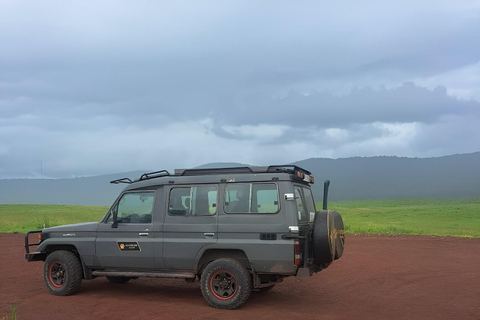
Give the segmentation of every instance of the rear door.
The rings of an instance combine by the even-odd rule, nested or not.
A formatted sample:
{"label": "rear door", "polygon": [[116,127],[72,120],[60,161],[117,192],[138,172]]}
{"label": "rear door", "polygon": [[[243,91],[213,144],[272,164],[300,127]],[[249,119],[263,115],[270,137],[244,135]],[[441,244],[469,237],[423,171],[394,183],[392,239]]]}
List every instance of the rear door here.
{"label": "rear door", "polygon": [[298,220],[300,224],[304,224],[309,222],[313,222],[315,217],[316,209],[311,189],[303,186],[295,185],[294,188],[294,193],[297,206]]}
{"label": "rear door", "polygon": [[166,212],[163,232],[164,238],[164,259],[167,269],[176,270],[193,270],[196,258],[199,252],[207,246],[217,243],[217,211],[218,185],[193,185],[191,186],[178,186],[166,188],[167,209]]}
{"label": "rear door", "polygon": [[[126,268],[130,270],[134,269],[141,270],[139,269],[149,270],[153,268],[153,262],[154,244],[155,236],[153,228],[153,210],[155,198],[155,191],[143,191],[139,192],[127,192],[122,195],[112,208],[108,217],[103,223],[99,224],[96,242],[96,256],[102,267],[114,269],[121,269]],[[112,228],[114,212],[117,214],[118,224],[118,228]]]}
{"label": "rear door", "polygon": [[[296,185],[294,187],[294,194],[296,202],[296,206],[298,218],[298,222],[300,230],[300,234],[308,234],[308,229],[312,227],[312,224],[315,218],[316,209],[311,189],[304,186]],[[305,253],[302,258],[305,264],[305,257],[313,257],[312,242],[304,239],[300,239],[301,247],[301,251]],[[306,239],[311,239],[311,237],[307,237]]]}

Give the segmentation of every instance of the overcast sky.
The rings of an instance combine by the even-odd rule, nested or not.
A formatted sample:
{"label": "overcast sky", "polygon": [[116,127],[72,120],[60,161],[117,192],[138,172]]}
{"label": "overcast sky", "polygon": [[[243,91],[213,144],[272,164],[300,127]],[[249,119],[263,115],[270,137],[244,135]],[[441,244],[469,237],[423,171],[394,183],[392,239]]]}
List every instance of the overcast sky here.
{"label": "overcast sky", "polygon": [[385,155],[428,157],[480,151],[480,1],[411,1],[109,1],[20,1],[1,0],[0,5],[0,178],[74,177],[148,169],[154,170],[192,167],[211,162],[238,162],[259,165],[287,163],[313,157],[334,158]]}

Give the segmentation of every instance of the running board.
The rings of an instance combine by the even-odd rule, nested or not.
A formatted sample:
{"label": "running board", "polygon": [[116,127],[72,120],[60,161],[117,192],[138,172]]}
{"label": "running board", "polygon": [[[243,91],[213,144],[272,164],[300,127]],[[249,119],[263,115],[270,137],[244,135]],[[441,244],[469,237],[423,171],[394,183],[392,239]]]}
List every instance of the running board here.
{"label": "running board", "polygon": [[196,275],[192,273],[179,273],[157,272],[131,272],[113,271],[109,271],[101,270],[99,271],[93,271],[92,274],[94,276],[107,276],[126,277],[133,278],[137,277],[158,278],[174,278],[191,279],[195,279]]}

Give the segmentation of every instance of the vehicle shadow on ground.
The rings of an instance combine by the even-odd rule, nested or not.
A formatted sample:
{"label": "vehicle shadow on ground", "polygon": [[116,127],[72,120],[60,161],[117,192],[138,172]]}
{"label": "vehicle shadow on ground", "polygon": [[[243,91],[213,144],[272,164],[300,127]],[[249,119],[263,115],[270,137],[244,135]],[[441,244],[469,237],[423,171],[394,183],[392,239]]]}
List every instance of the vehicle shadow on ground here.
{"label": "vehicle shadow on ground", "polygon": [[198,281],[193,283],[188,283],[182,279],[151,279],[147,278],[133,279],[124,284],[117,284],[111,283],[104,277],[91,280],[83,281],[81,289],[76,295],[87,295],[104,296],[109,298],[116,297],[128,298],[130,301],[141,300],[171,299],[188,301],[189,304],[196,300],[200,302],[204,302],[200,288],[200,284]]}
{"label": "vehicle shadow on ground", "polygon": [[[111,283],[105,278],[98,278],[93,280],[84,281],[80,290],[76,295],[85,297],[92,296],[99,298],[112,299],[110,298],[126,299],[132,303],[139,301],[154,301],[173,302],[180,305],[191,306],[192,304],[201,306],[202,305],[207,306],[201,292],[200,282],[188,283],[181,279],[134,279],[124,284],[115,284]],[[269,292],[252,291],[249,299],[246,304],[249,308],[260,309],[271,308],[277,310],[284,308],[289,310],[293,304],[299,305],[295,298],[295,293],[283,288],[282,284],[279,284]]]}

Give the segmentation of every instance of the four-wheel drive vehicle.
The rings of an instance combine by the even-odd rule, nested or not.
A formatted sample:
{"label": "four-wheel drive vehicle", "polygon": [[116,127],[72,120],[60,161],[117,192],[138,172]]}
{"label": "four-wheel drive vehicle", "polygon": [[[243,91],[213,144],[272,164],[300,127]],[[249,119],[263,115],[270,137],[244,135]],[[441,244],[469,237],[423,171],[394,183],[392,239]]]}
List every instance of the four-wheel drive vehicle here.
{"label": "four-wheel drive vehicle", "polygon": [[[267,291],[285,277],[297,275],[301,271],[310,275],[327,267],[343,254],[344,238],[343,220],[338,212],[323,210],[317,213],[310,185],[315,181],[310,172],[297,166],[284,165],[280,166],[176,170],[172,176],[166,170],[144,174],[136,181],[126,178],[111,182],[128,184],[100,222],[85,223],[55,227],[27,232],[25,243],[27,261],[44,261],[44,280],[53,295],[71,295],[80,288],[82,280],[104,276],[113,283],[123,283],[139,277],[182,278],[190,282],[200,278],[202,295],[210,305],[217,308],[235,309],[247,300],[252,290]],[[29,244],[29,236],[38,232],[39,243]],[[324,198],[324,210],[326,208],[327,183]],[[30,246],[37,246],[34,252],[29,251]]]}

